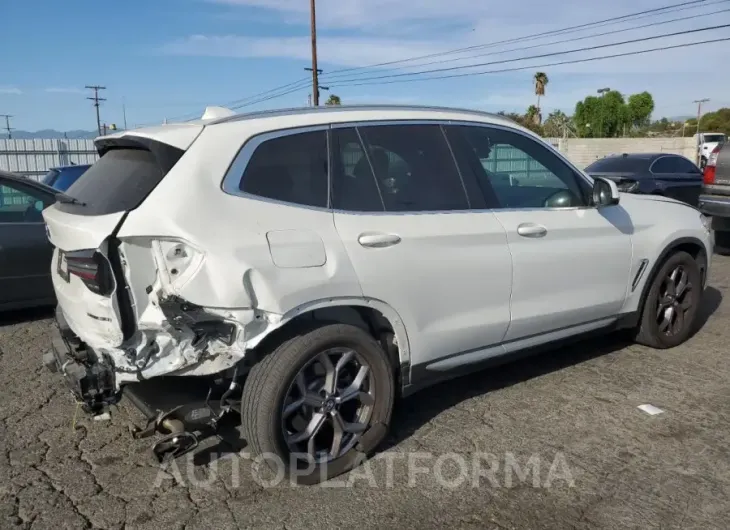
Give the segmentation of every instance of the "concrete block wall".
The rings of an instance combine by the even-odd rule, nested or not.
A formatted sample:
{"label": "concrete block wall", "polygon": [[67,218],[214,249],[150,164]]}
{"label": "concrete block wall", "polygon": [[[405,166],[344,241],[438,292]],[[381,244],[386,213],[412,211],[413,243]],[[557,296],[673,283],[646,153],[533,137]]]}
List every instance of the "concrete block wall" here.
{"label": "concrete block wall", "polygon": [[[610,154],[631,153],[655,153],[664,152],[678,154],[686,157],[693,161],[696,153],[696,144],[693,138],[676,137],[678,138],[609,138],[587,139],[575,138],[557,139],[557,148],[577,166],[582,169],[596,160]],[[555,139],[550,142],[556,144]]]}

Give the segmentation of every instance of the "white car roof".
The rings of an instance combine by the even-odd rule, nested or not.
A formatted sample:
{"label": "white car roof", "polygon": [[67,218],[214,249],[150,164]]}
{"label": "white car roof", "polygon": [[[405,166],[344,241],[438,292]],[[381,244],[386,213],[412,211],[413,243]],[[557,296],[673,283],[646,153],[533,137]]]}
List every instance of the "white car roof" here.
{"label": "white car roof", "polygon": [[283,109],[237,114],[218,118],[202,119],[181,123],[174,123],[119,132],[98,139],[118,138],[126,136],[140,136],[156,140],[186,150],[204,128],[238,124],[244,128],[276,130],[289,128],[332,123],[384,121],[410,121],[427,120],[473,122],[506,126],[518,129],[529,134],[533,133],[505,116],[472,110],[441,107],[386,105],[369,105],[365,106],[329,106]]}

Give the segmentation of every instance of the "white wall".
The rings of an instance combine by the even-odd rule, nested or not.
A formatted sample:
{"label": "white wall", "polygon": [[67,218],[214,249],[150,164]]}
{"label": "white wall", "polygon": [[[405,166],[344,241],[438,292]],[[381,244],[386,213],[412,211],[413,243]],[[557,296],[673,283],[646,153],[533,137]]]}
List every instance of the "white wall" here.
{"label": "white wall", "polygon": [[694,161],[696,150],[696,139],[679,137],[677,138],[610,138],[588,139],[575,138],[561,139],[550,139],[551,143],[557,146],[560,151],[579,167],[583,168],[598,159],[610,154],[633,153],[641,152],[646,153],[654,153],[667,152],[682,155]]}

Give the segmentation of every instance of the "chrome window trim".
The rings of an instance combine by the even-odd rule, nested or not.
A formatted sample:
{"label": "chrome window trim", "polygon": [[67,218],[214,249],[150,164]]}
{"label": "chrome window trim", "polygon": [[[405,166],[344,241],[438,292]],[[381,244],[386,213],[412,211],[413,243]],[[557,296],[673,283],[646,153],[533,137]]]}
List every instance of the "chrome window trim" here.
{"label": "chrome window trim", "polygon": [[[226,172],[222,181],[221,188],[227,194],[252,200],[318,211],[331,211],[356,215],[385,215],[462,214],[471,212],[542,211],[560,211],[598,209],[596,205],[573,206],[562,208],[538,208],[534,207],[450,210],[439,211],[433,210],[393,212],[384,211],[358,212],[331,208],[331,168],[328,163],[328,195],[326,207],[313,206],[267,198],[241,191],[239,187],[242,176],[256,148],[267,140],[303,133],[348,128],[359,128],[375,126],[416,125],[459,126],[471,126],[498,129],[518,134],[536,143],[540,142],[555,156],[570,168],[576,176],[592,189],[594,181],[571,162],[550,143],[535,137],[515,127],[469,120],[419,119],[385,120],[357,121],[314,125],[272,130],[256,134],[248,138],[241,147]],[[329,161],[331,147],[328,137],[327,144]]]}
{"label": "chrome window trim", "polygon": [[[329,124],[308,126],[274,130],[257,134],[248,138],[239,150],[225,174],[221,184],[222,190],[227,194],[268,203],[290,206],[318,211],[331,211],[330,206],[329,178],[330,169],[328,163],[327,192],[326,204],[324,207],[308,205],[264,197],[241,191],[239,187],[245,170],[249,163],[256,149],[265,141],[297,134],[322,131],[326,133],[330,128]],[[328,136],[326,139],[327,158],[330,149]]]}

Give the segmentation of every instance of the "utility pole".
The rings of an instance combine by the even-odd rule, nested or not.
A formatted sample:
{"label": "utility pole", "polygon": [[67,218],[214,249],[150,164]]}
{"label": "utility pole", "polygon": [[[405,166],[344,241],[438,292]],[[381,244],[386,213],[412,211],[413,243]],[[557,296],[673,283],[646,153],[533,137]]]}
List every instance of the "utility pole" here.
{"label": "utility pole", "polygon": [[84,88],[90,89],[94,91],[94,97],[87,97],[87,99],[94,101],[94,105],[96,109],[97,127],[99,135],[102,135],[102,130],[100,116],[100,102],[106,100],[99,97],[99,90],[103,90],[107,88],[103,86],[93,85],[90,86],[88,85]]}
{"label": "utility pole", "polygon": [[122,105],[123,114],[123,118],[124,130],[127,130],[127,123],[126,110],[126,106],[124,102]]}
{"label": "utility pole", "polygon": [[14,129],[10,126],[10,119],[14,116],[5,114],[0,114],[0,118],[1,117],[5,118],[5,131],[6,129],[8,135],[8,139],[12,139],[12,132],[10,132]]}
{"label": "utility pole", "polygon": [[597,90],[597,93],[600,94],[601,101],[600,104],[600,132],[601,138],[604,134],[603,128],[604,122],[604,104],[603,97],[606,93],[610,91],[610,88],[602,88]]}
{"label": "utility pole", "polygon": [[312,93],[313,103],[314,107],[319,106],[319,96],[318,75],[322,71],[318,70],[317,61],[316,32],[316,19],[315,4],[316,0],[310,0],[310,14],[311,48],[312,64],[311,68],[312,74]]}
{"label": "utility pole", "polygon": [[709,102],[709,98],[704,98],[699,100],[696,100],[692,103],[697,103],[698,107],[697,114],[697,122],[696,131],[697,137],[696,148],[696,163],[700,166],[701,160],[701,145],[699,133],[700,128],[701,112],[701,108],[703,103]]}

